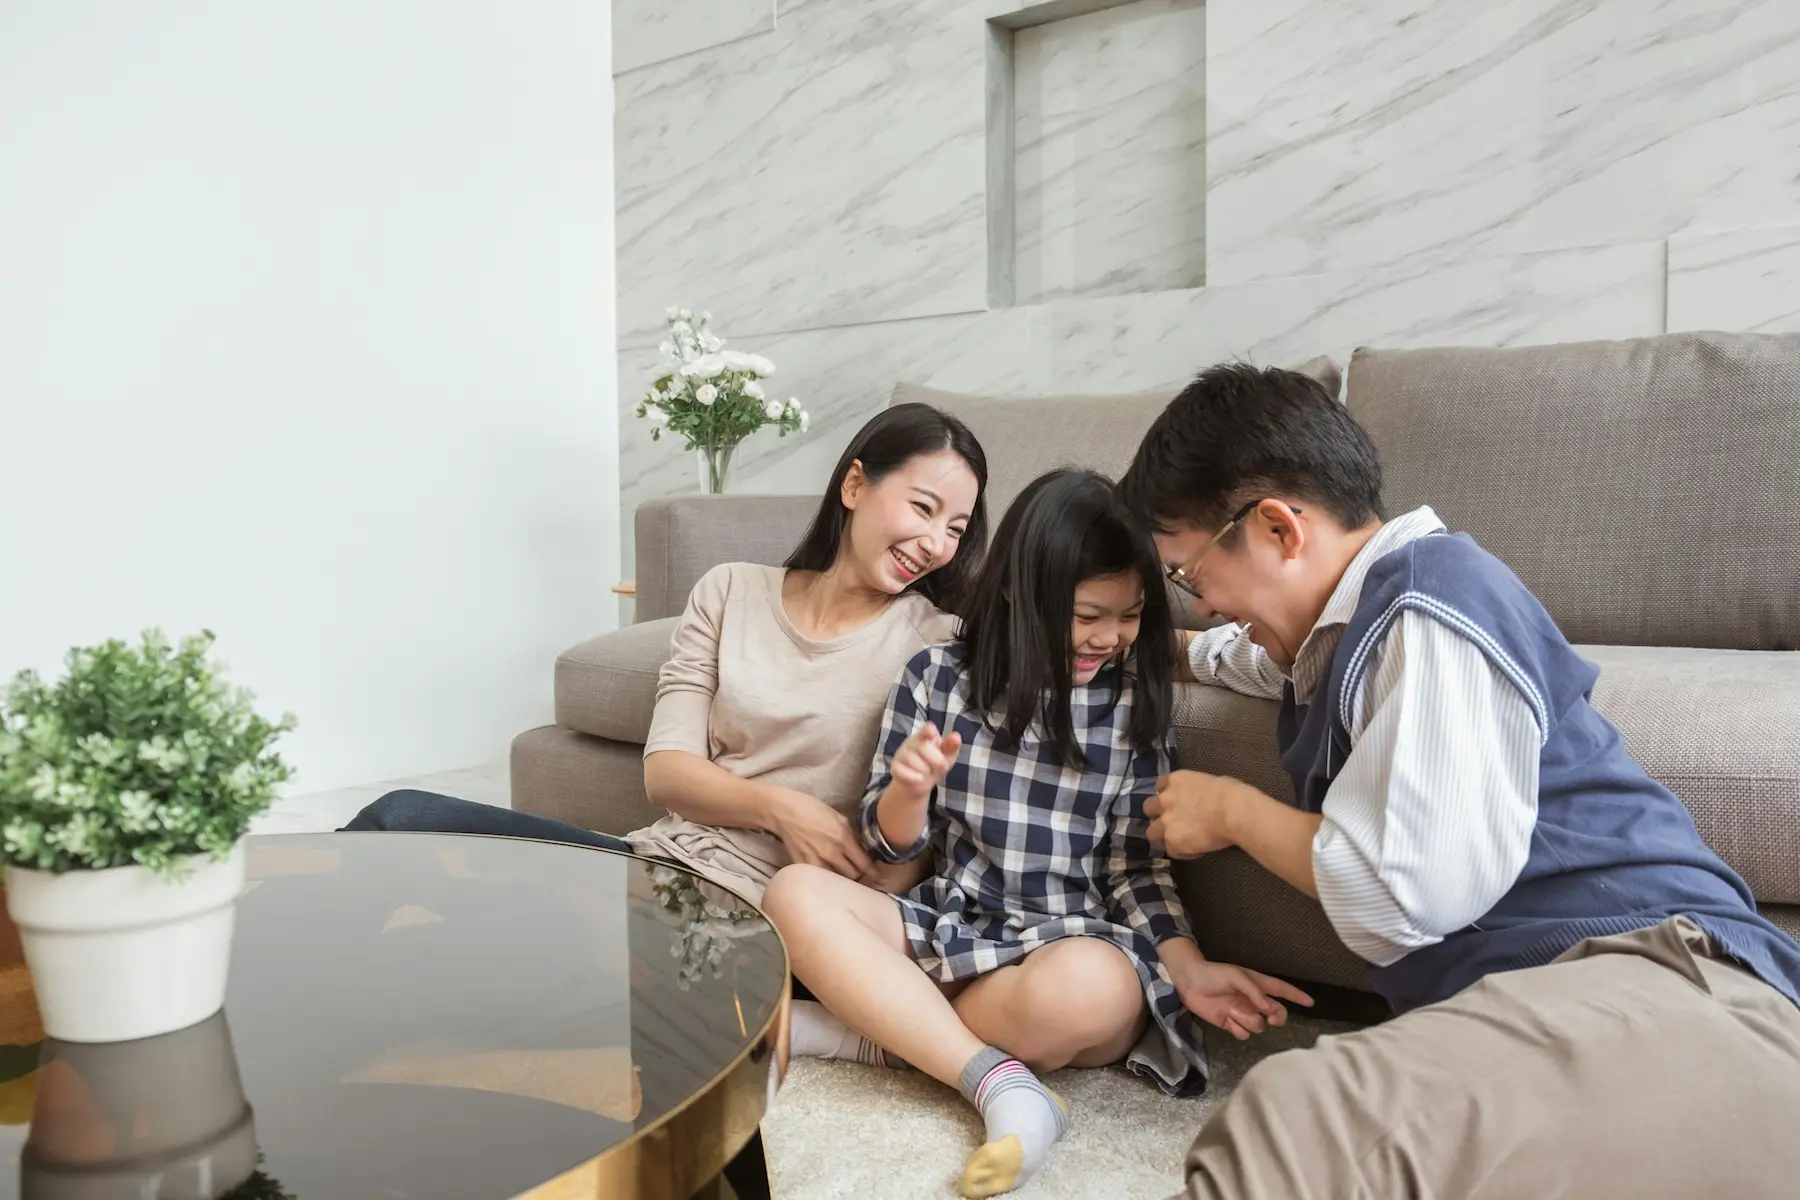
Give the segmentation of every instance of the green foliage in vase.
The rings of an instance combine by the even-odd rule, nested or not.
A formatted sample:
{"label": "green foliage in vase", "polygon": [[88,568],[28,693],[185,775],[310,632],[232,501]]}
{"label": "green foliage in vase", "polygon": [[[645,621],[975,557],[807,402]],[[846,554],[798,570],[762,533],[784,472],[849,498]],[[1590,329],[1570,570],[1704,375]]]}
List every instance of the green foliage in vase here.
{"label": "green foliage in vase", "polygon": [[225,856],[292,773],[271,746],[295,725],[291,714],[273,723],[255,714],[251,693],[228,685],[209,655],[214,639],[208,631],[173,644],[153,629],[134,646],[118,639],[68,652],[65,677],[52,684],[25,670],[0,691],[0,860],[8,865],[57,872],[141,865],[170,878],[182,876],[187,858],[198,855]]}

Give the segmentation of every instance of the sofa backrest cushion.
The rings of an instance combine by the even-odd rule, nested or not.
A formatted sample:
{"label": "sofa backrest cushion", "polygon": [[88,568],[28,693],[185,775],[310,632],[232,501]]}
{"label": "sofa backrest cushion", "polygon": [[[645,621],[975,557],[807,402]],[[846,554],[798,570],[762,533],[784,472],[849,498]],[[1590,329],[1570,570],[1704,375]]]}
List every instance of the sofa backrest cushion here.
{"label": "sofa backrest cushion", "polygon": [[989,480],[986,495],[991,529],[1029,481],[1057,467],[1081,467],[1097,470],[1116,479],[1127,469],[1144,433],[1175,395],[1172,390],[1113,396],[1071,395],[1024,398],[1001,398],[953,393],[902,382],[893,391],[891,403],[922,402],[945,410],[963,421],[980,441],[988,459]]}
{"label": "sofa backrest cushion", "polygon": [[1574,642],[1749,649],[1800,649],[1800,336],[1700,333],[1624,341],[1497,349],[1357,350],[1349,370],[1347,403],[1381,449],[1390,515],[1429,502],[1452,529],[1469,532],[1519,574]]}

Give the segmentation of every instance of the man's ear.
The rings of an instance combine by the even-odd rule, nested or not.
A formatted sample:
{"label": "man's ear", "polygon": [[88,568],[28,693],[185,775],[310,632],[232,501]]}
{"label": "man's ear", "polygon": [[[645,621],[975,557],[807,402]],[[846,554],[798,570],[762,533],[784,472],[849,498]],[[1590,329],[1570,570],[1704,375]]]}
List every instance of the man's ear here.
{"label": "man's ear", "polygon": [[1297,559],[1310,539],[1310,531],[1300,515],[1304,510],[1293,506],[1284,501],[1272,498],[1261,501],[1253,517],[1278,541],[1283,560]]}

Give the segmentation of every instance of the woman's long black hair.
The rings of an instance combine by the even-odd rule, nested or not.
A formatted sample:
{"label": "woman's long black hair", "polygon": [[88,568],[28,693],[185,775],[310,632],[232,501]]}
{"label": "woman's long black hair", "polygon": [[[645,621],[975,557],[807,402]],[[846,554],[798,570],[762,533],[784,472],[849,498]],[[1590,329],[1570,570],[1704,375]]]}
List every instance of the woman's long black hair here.
{"label": "woman's long black hair", "polygon": [[943,611],[963,616],[963,607],[986,545],[987,527],[985,494],[988,474],[984,450],[971,431],[958,419],[925,403],[903,403],[884,410],[859,429],[837,463],[814,518],[802,540],[783,565],[786,569],[828,572],[837,561],[850,514],[842,502],[842,486],[853,464],[860,461],[865,476],[874,484],[915,457],[949,450],[965,461],[977,480],[978,495],[952,561],[916,579],[906,590],[919,592]]}
{"label": "woman's long black hair", "polygon": [[1001,736],[1015,746],[1036,719],[1070,766],[1088,765],[1074,734],[1070,698],[1073,687],[1073,610],[1076,585],[1094,578],[1133,573],[1143,582],[1144,600],[1138,638],[1123,659],[1108,666],[1094,684],[1111,681],[1115,706],[1130,679],[1133,691],[1129,737],[1142,750],[1162,743],[1172,716],[1177,631],[1154,542],[1109,479],[1091,471],[1064,469],[1047,473],[1029,484],[1004,514],[975,584],[963,628],[973,705],[980,711],[1002,717]]}

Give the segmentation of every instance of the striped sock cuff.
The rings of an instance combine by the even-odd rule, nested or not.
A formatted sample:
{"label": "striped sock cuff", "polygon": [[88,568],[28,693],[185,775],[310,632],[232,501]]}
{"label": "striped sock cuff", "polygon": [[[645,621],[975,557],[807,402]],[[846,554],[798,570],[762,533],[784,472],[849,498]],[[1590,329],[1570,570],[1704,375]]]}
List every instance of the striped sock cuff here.
{"label": "striped sock cuff", "polygon": [[1041,1085],[1031,1071],[1022,1063],[1015,1059],[1008,1058],[987,1072],[976,1087],[974,1102],[978,1108],[983,1108],[991,1097],[1015,1087],[1022,1086],[1041,1091]]}

